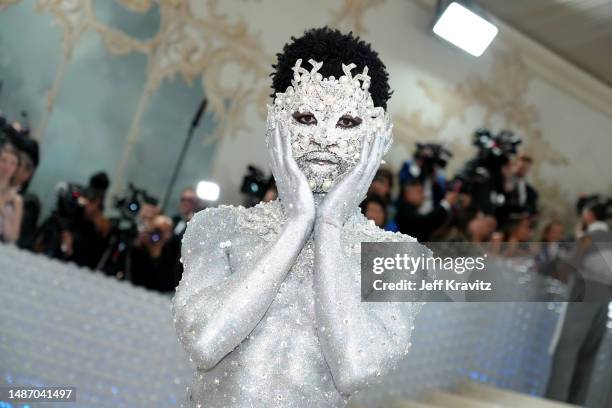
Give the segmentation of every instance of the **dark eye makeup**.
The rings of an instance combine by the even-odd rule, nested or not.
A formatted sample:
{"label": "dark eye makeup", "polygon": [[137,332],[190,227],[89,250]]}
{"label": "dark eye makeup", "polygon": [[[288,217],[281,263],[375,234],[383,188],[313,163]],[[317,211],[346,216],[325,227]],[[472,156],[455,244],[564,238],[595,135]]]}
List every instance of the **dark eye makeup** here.
{"label": "dark eye makeup", "polygon": [[296,111],[292,115],[295,120],[299,123],[306,125],[316,125],[317,123],[316,117],[312,113],[308,112],[301,113]]}
{"label": "dark eye makeup", "polygon": [[[306,125],[315,125],[318,123],[315,115],[310,112],[303,112],[295,111],[292,116],[298,123]],[[349,115],[344,115],[337,121],[336,127],[346,129],[352,128],[358,126],[362,123],[362,119],[358,117],[353,117]]]}
{"label": "dark eye makeup", "polygon": [[349,115],[343,115],[338,121],[336,125],[336,127],[342,128],[346,129],[355,127],[361,124],[362,122],[361,118],[357,117],[353,117]]}

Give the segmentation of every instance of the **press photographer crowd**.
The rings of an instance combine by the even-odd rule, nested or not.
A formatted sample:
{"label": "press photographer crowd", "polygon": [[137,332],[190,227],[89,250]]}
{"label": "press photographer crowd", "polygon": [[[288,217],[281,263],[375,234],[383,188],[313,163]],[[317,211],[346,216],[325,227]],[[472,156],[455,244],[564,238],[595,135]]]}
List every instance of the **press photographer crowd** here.
{"label": "press photographer crowd", "polygon": [[[577,227],[568,232],[566,220],[552,219],[540,213],[537,188],[527,180],[534,159],[520,150],[522,139],[510,131],[492,132],[481,128],[472,135],[476,153],[453,177],[446,177],[445,168],[454,155],[443,146],[435,143],[417,143],[412,157],[404,162],[397,174],[387,167],[379,169],[360,208],[364,215],[380,228],[413,236],[421,242],[456,242],[500,244],[505,256],[526,255],[537,262],[539,274],[566,287],[581,287],[580,294],[572,289],[570,296],[561,300],[580,300],[586,289],[608,288],[612,283],[608,267],[603,272],[581,273],[582,287],[562,263],[586,242],[612,242],[612,236],[608,229],[612,200],[596,194],[577,197]],[[123,195],[106,200],[110,181],[105,171],[92,174],[87,183],[60,182],[57,188],[54,208],[45,213],[35,192],[28,189],[41,157],[38,143],[31,137],[27,126],[1,118],[0,148],[0,242],[81,266],[83,271],[94,270],[147,289],[164,293],[173,293],[182,277],[181,241],[189,220],[200,210],[220,203],[206,201],[196,193],[200,190],[190,187],[182,189],[176,215],[163,214],[159,200],[147,191],[130,184]],[[577,401],[584,398],[599,349],[605,334],[609,298],[597,303],[568,303],[566,324],[560,332],[546,397],[564,401]],[[246,207],[278,198],[274,179],[259,168],[249,165],[241,187]],[[529,241],[540,242],[535,253],[529,248]],[[110,201],[113,208],[104,208]]]}
{"label": "press photographer crowd", "polygon": [[[574,231],[567,231],[564,220],[544,218],[539,212],[537,188],[529,184],[528,177],[534,159],[520,151],[521,139],[509,130],[495,134],[483,128],[474,133],[473,142],[477,152],[453,177],[447,178],[444,171],[453,154],[443,146],[435,143],[417,143],[413,157],[403,164],[397,175],[388,167],[380,168],[361,207],[363,214],[381,228],[410,235],[422,242],[430,241],[520,243],[535,241],[548,243],[537,256],[550,263],[587,231],[607,231],[612,201],[595,194],[578,197],[576,206],[579,222]],[[0,167],[0,241],[107,274],[146,288],[163,292],[172,292],[181,279],[180,244],[187,223],[195,213],[205,208],[205,203],[191,186],[182,190],[178,209],[174,216],[163,214],[157,196],[129,184],[126,195],[111,199],[115,207],[108,212],[104,205],[110,181],[105,171],[92,175],[86,185],[69,182],[59,183],[55,208],[43,219],[40,199],[28,187],[40,160],[39,144],[30,136],[28,127],[1,117],[2,129]],[[257,167],[249,166],[241,188],[245,207],[278,198],[274,180]],[[550,276],[563,280],[568,279],[553,268]],[[394,196],[394,186],[397,182],[398,195]],[[541,219],[546,219],[545,225],[539,225]]]}
{"label": "press photographer crowd", "polygon": [[188,188],[181,192],[179,210],[173,218],[162,214],[158,199],[145,191],[129,185],[127,195],[113,199],[116,216],[110,218],[105,215],[105,201],[110,179],[104,171],[92,175],[86,185],[75,183],[60,183],[57,189],[56,204],[49,216],[42,219],[41,202],[34,192],[28,191],[28,186],[36,171],[40,155],[38,143],[30,137],[28,128],[16,122],[9,123],[3,116],[0,123],[2,130],[0,145],[0,242],[11,244],[64,261],[105,273],[147,288],[163,292],[172,292],[180,280],[181,272],[180,255],[180,241],[187,222],[203,206],[194,189]]}

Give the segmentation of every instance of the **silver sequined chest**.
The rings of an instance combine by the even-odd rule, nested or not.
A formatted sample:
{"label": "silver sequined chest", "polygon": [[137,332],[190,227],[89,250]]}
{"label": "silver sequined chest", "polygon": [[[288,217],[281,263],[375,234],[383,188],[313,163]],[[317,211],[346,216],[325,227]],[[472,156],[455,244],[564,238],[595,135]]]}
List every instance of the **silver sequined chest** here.
{"label": "silver sequined chest", "polygon": [[[348,396],[343,396],[337,389],[319,343],[322,328],[317,328],[315,321],[315,295],[313,287],[314,259],[314,244],[311,236],[286,278],[279,286],[277,295],[253,331],[231,352],[209,371],[198,370],[193,383],[189,388],[184,406],[214,408],[228,407],[281,408],[318,408],[345,407]],[[207,274],[207,259],[216,251],[224,252],[232,268],[244,267],[253,262],[277,236],[285,221],[281,204],[276,201],[248,209],[224,206],[199,213],[189,225],[183,244],[185,272],[175,298],[175,308],[189,308],[189,296],[208,286],[218,284],[224,280],[223,275]],[[345,225],[342,236],[347,278],[359,283],[360,241],[415,241],[409,237],[380,230],[367,220],[357,210]],[[409,303],[390,307],[388,312],[401,317],[401,324],[410,326],[421,305]],[[189,333],[182,332],[179,326],[179,336],[189,353],[197,353],[197,343],[189,342]],[[204,310],[194,310],[195,317],[205,319],[207,314],[214,313],[215,305],[211,304]],[[390,345],[389,352],[401,358],[406,352]],[[364,349],[372,342],[366,331],[363,335]],[[383,373],[391,367],[381,367]],[[380,303],[372,307],[386,307]],[[360,288],[356,284],[356,297]],[[399,314],[396,307],[404,309]]]}

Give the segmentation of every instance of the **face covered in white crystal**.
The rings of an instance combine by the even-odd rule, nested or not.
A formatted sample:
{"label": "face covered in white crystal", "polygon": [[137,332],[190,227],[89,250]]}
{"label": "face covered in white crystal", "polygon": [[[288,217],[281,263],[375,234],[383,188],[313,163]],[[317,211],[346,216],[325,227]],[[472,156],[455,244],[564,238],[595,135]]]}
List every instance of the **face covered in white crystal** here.
{"label": "face covered in white crystal", "polygon": [[389,119],[383,108],[374,106],[369,90],[370,78],[365,67],[363,73],[353,76],[350,71],[355,68],[354,64],[342,65],[344,75],[337,79],[333,77],[325,78],[317,72],[323,64],[310,59],[309,63],[313,68],[309,71],[301,67],[301,60],[297,60],[294,69],[294,77],[291,84],[285,92],[276,94],[274,104],[268,110],[268,124],[272,121],[283,121],[287,126],[291,139],[292,151],[297,164],[306,177],[313,192],[327,192],[340,179],[356,165],[359,159],[363,140],[374,135],[387,127]]}

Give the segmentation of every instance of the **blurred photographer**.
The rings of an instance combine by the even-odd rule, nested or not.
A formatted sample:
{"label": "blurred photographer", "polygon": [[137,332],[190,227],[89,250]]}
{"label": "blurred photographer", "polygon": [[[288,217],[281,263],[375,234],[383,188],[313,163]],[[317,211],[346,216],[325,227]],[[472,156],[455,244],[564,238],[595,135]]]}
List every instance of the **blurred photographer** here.
{"label": "blurred photographer", "polygon": [[13,186],[14,178],[20,164],[20,159],[18,150],[11,144],[6,141],[0,145],[0,242],[9,243],[16,243],[19,237],[22,222],[23,210],[23,202],[21,197]]}
{"label": "blurred photographer", "polygon": [[567,303],[565,318],[555,353],[546,396],[550,398],[579,405],[585,404],[591,378],[600,347],[605,336],[609,303],[612,299],[612,234],[606,221],[612,218],[612,200],[595,195],[581,198],[578,202],[577,208],[580,214],[584,228],[569,257],[571,265],[577,266],[578,273],[571,275],[569,280],[572,285],[571,302]]}
{"label": "blurred photographer", "polygon": [[[172,218],[173,228],[172,239],[164,245],[172,247],[175,254],[178,259],[182,243],[182,239],[188,223],[196,213],[205,208],[203,200],[198,196],[196,191],[194,188],[188,187],[181,192],[179,203],[179,213]],[[174,266],[174,273],[176,282],[178,283],[182,277],[183,267],[181,263],[177,260]],[[170,248],[165,250],[170,252]]]}
{"label": "blurred photographer", "polygon": [[506,202],[511,212],[518,212],[522,211],[526,212],[531,216],[537,215],[538,193],[527,180],[528,175],[533,163],[532,157],[525,154],[520,154],[513,159],[510,164],[508,186],[506,196]]}
{"label": "blurred photographer", "polygon": [[273,176],[270,176],[270,178],[264,192],[262,199],[263,202],[269,202],[278,199],[278,190]]}
{"label": "blurred photographer", "polygon": [[145,194],[145,195],[140,203],[140,207],[136,218],[137,222],[138,230],[141,235],[147,233],[154,221],[157,216],[161,215],[161,208],[159,205],[159,200],[156,198]]}
{"label": "blurred photographer", "polygon": [[[392,199],[392,193],[394,181],[394,174],[388,167],[383,167],[378,169],[367,192],[367,196],[375,196],[379,198],[384,206],[385,222],[382,227],[383,228],[389,231],[397,232],[399,230],[395,220],[397,209],[396,204]],[[367,211],[363,213],[367,215]]]}
{"label": "blurred photographer", "polygon": [[125,194],[114,198],[114,206],[119,215],[110,219],[110,230],[106,247],[96,267],[107,275],[115,277],[120,280],[131,278],[130,263],[129,259],[132,248],[140,235],[145,233],[156,216],[160,214],[160,209],[157,199],[148,195],[146,191],[137,188],[130,183]]}
{"label": "blurred photographer", "polygon": [[388,207],[391,203],[391,195],[393,187],[393,180],[394,176],[392,171],[389,168],[383,167],[378,169],[370,186],[367,195],[375,195],[381,198],[385,203]]}
{"label": "blurred photographer", "polygon": [[590,299],[599,302],[612,300],[612,233],[607,222],[612,216],[612,199],[595,195],[579,201],[578,205],[584,230],[577,242],[582,251],[580,276],[577,276],[574,285],[572,297],[576,299]]}
{"label": "blurred photographer", "polygon": [[173,217],[172,217],[174,236],[178,239],[182,238],[184,232],[187,224],[196,213],[204,208],[202,200],[198,197],[194,188],[188,187],[181,192],[179,203],[179,213]]}
{"label": "blurred photographer", "polygon": [[38,230],[34,242],[34,250],[55,258],[73,262],[91,269],[96,269],[99,261],[107,246],[108,237],[111,230],[111,223],[104,215],[104,201],[109,182],[108,176],[103,171],[92,176],[87,187],[72,183],[61,183],[58,189],[56,207],[50,216],[46,219]]}
{"label": "blurred photographer", "polygon": [[422,181],[418,179],[411,179],[403,185],[397,211],[396,220],[400,232],[417,238],[419,242],[424,242],[429,241],[433,233],[445,223],[451,213],[451,209],[457,202],[458,193],[451,191],[446,193],[443,199],[428,212],[424,214],[421,211],[422,206],[426,199],[425,187]]}
{"label": "blurred photographer", "polygon": [[93,175],[90,179],[87,191],[80,199],[83,210],[83,215],[81,219],[73,223],[71,229],[64,234],[64,243],[69,245],[72,242],[72,260],[79,265],[95,269],[106,247],[111,226],[109,221],[104,215],[104,202],[106,191],[109,185],[109,180],[107,174],[102,172]]}
{"label": "blurred photographer", "polygon": [[247,207],[251,207],[262,201],[275,199],[277,195],[276,185],[273,176],[267,177],[261,169],[253,165],[247,165],[247,173],[243,178],[240,191],[244,196],[243,206]]}
{"label": "blurred photographer", "polygon": [[518,244],[530,241],[533,233],[531,220],[528,213],[523,212],[521,213],[511,213],[505,223],[501,228],[505,242],[513,244]]}
{"label": "blurred photographer", "polygon": [[452,155],[452,153],[439,144],[431,143],[418,143],[417,141],[413,160],[409,160],[404,163],[400,171],[399,176],[400,185],[403,186],[414,180],[419,180],[423,187],[424,199],[419,209],[421,214],[426,214],[432,211],[434,207],[439,205],[446,193],[446,180],[441,170],[445,168]]}
{"label": "blurred photographer", "polygon": [[607,224],[607,220],[612,217],[610,213],[610,209],[612,206],[612,199],[605,199],[596,194],[595,195],[585,196],[581,197],[576,204],[576,208],[580,215],[581,224],[580,229],[577,234],[578,238],[589,233],[593,233],[608,232],[609,230],[609,225]]}
{"label": "blurred photographer", "polygon": [[[149,220],[145,222],[130,252],[128,260],[132,284],[163,292],[173,291],[178,283],[176,275],[179,255],[176,246],[171,244],[173,233],[173,224],[171,219],[165,215],[156,214]],[[142,210],[147,211],[145,205]]]}
{"label": "blurred photographer", "polygon": [[388,216],[386,208],[386,204],[384,199],[378,195],[374,194],[368,194],[364,201],[360,204],[361,212],[365,215],[367,219],[374,221],[375,225],[380,228],[387,229],[387,224]]}
{"label": "blurred photographer", "polygon": [[32,249],[34,240],[36,234],[38,221],[41,209],[41,204],[37,195],[28,191],[29,184],[35,173],[39,160],[39,148],[38,143],[34,140],[26,137],[22,137],[16,140],[16,145],[19,151],[20,159],[19,166],[13,178],[13,185],[22,197],[23,201],[23,216],[20,235],[17,243],[19,247],[26,249]]}
{"label": "blurred photographer", "polygon": [[502,255],[509,257],[513,257],[530,256],[530,249],[527,243],[531,240],[533,233],[533,223],[530,215],[526,212],[519,212],[517,213],[509,213],[504,224],[502,224],[501,229],[504,245],[500,246],[503,248]]}
{"label": "blurred photographer", "polygon": [[[115,207],[120,216],[111,220],[111,230],[109,235],[108,244],[98,264],[98,268],[108,275],[113,276],[120,280],[127,280],[136,285],[150,289],[165,292],[173,290],[180,279],[179,260],[179,253],[180,245],[176,245],[173,239],[174,233],[174,227],[172,219],[162,214],[158,199],[148,194],[146,190],[140,189],[130,184],[125,195],[115,198]],[[185,216],[189,216],[191,206],[183,206]]]}
{"label": "blurred photographer", "polygon": [[453,209],[453,213],[447,227],[439,230],[433,235],[432,240],[437,241],[460,242],[485,243],[489,241],[497,226],[496,219],[490,215],[471,207],[464,208],[459,206],[457,201]]}
{"label": "blurred photographer", "polygon": [[479,129],[474,134],[474,139],[473,143],[478,149],[476,157],[466,163],[462,169],[457,173],[452,183],[452,189],[461,193],[469,195],[471,200],[471,206],[484,213],[494,215],[499,225],[503,225],[511,211],[510,207],[507,202],[507,195],[511,188],[511,169],[510,165],[512,158],[516,155],[518,146],[522,143],[521,139],[508,130],[503,130],[496,134],[492,134],[488,129]]}
{"label": "blurred photographer", "polygon": [[565,278],[560,273],[559,263],[566,257],[568,244],[564,242],[565,236],[565,225],[559,220],[552,220],[543,227],[540,239],[541,246],[538,253],[535,258],[539,273],[545,276],[549,276],[558,280],[565,282]]}

